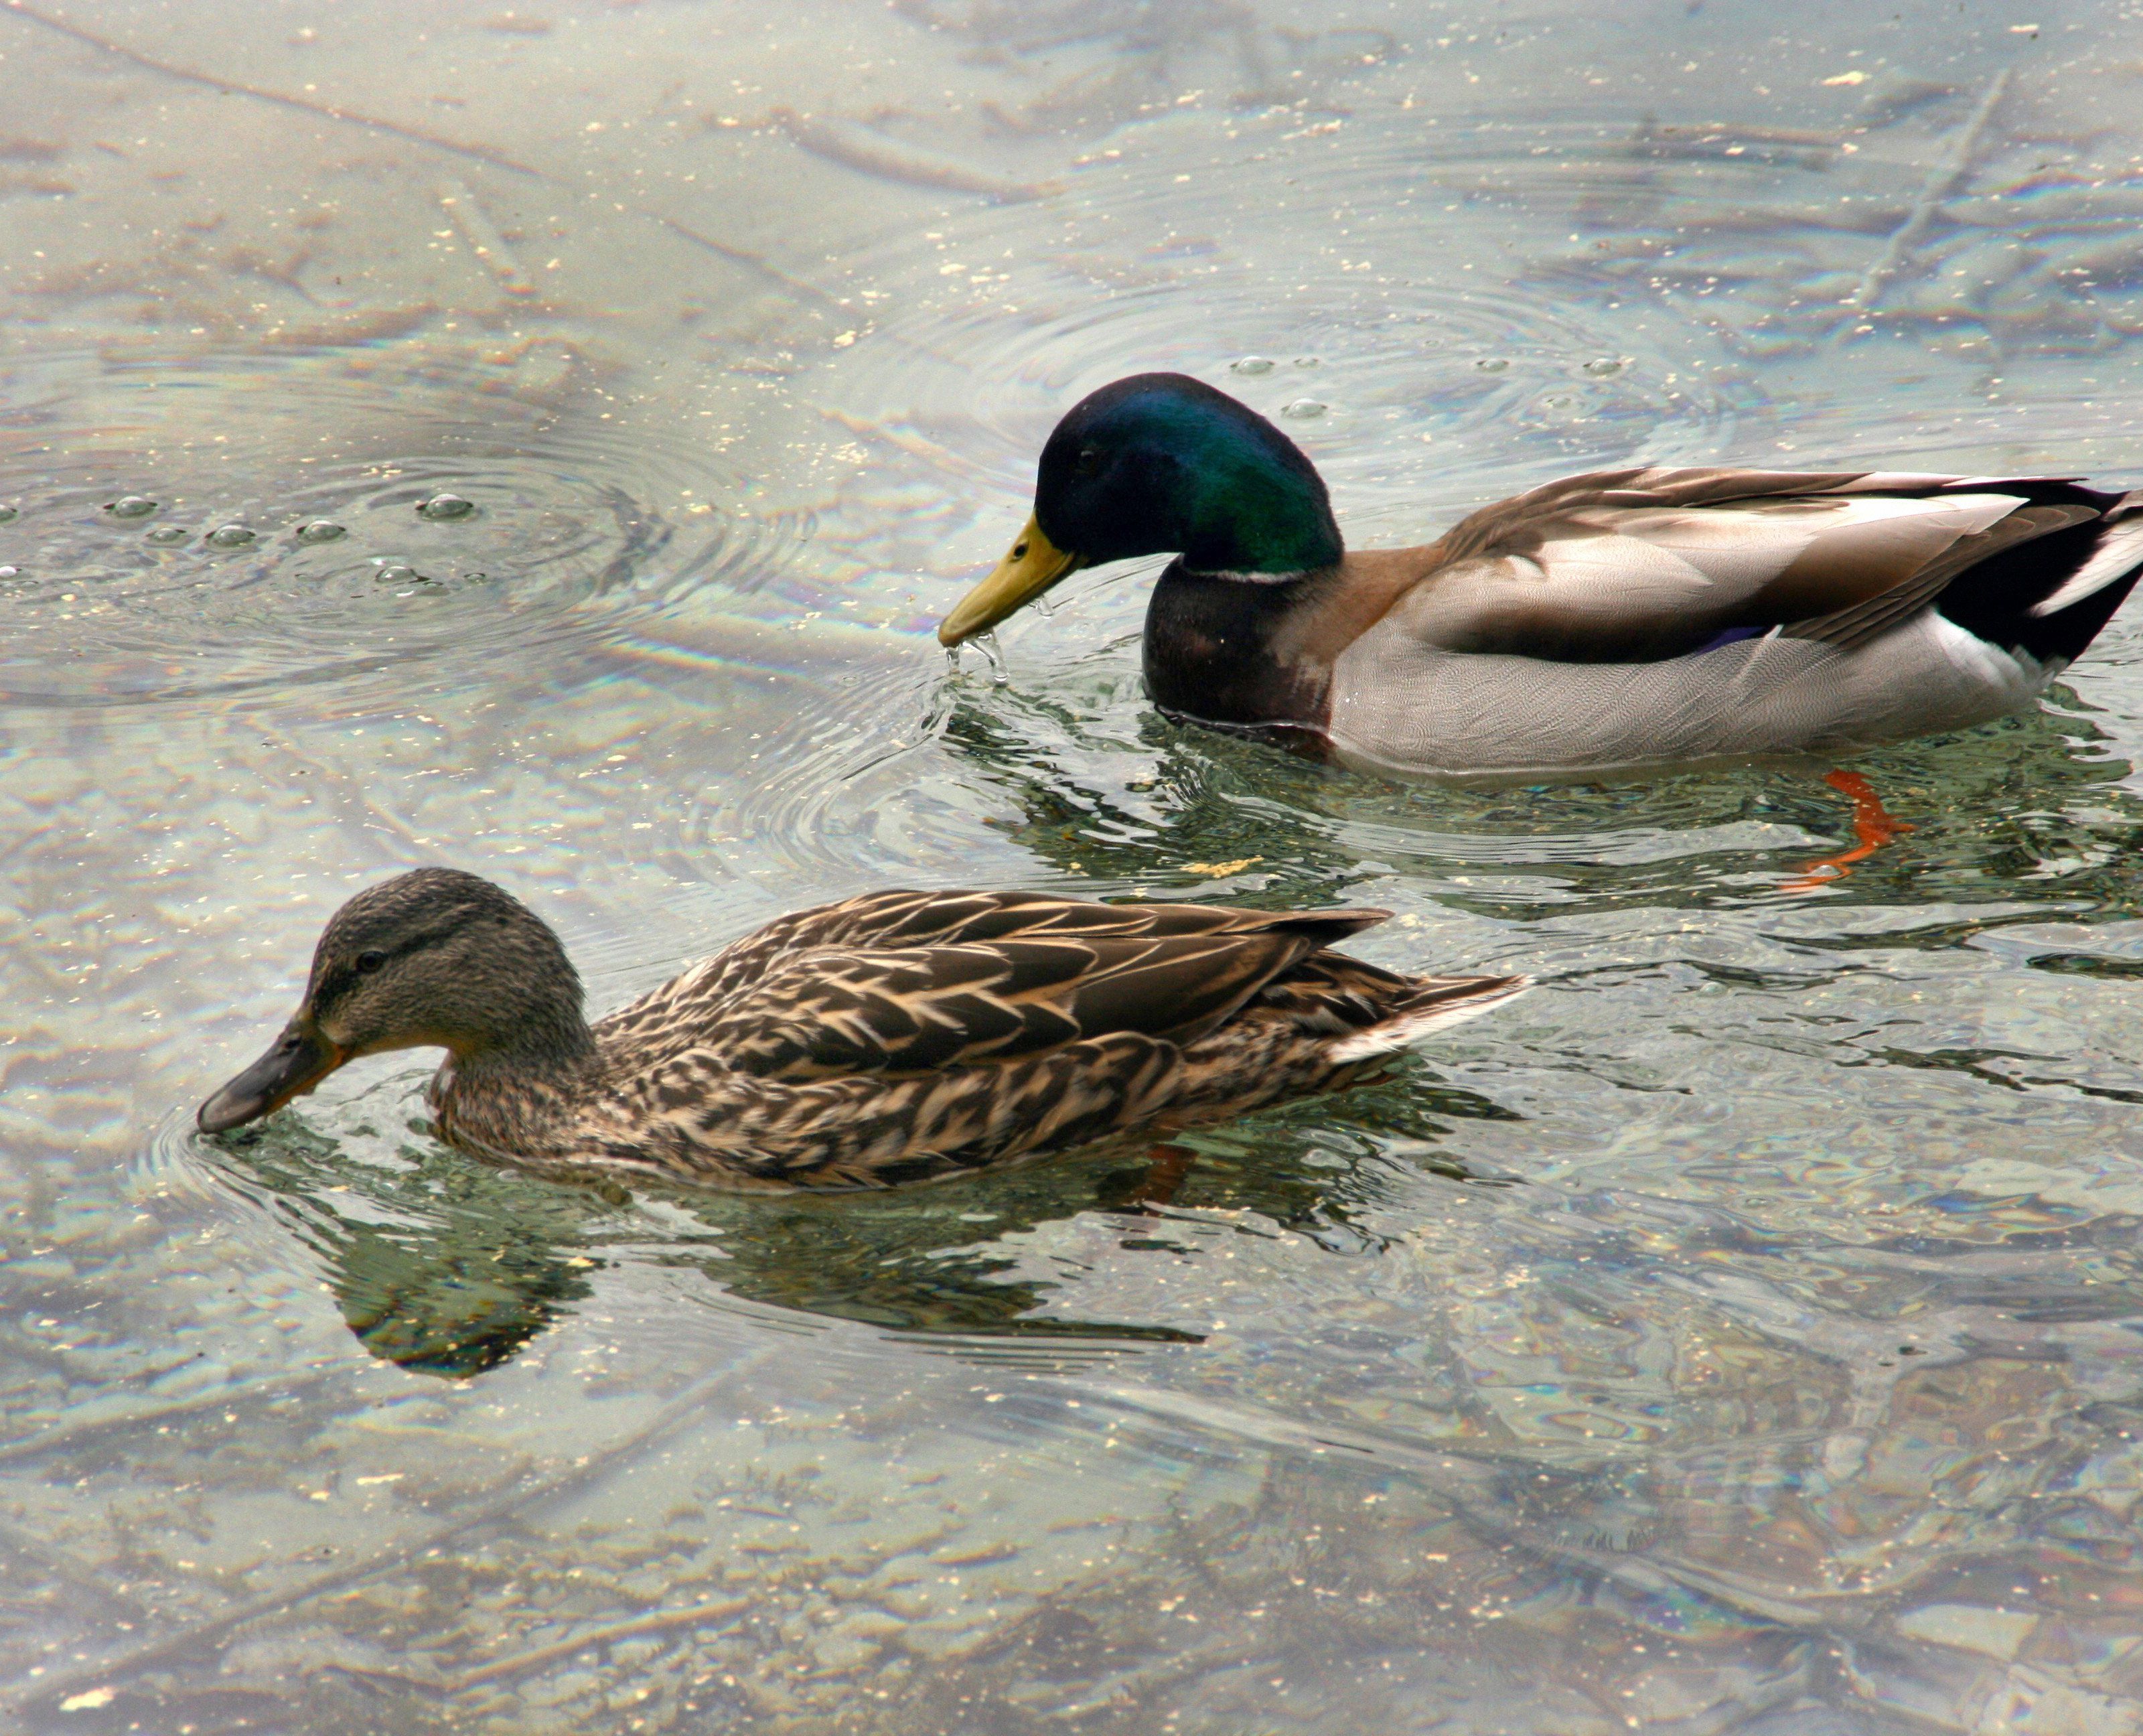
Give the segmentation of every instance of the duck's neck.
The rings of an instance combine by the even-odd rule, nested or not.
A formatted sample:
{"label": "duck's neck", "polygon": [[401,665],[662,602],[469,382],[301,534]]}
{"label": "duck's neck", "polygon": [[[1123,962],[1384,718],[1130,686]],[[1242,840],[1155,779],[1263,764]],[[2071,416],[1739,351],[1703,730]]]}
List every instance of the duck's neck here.
{"label": "duck's neck", "polygon": [[1270,583],[1332,567],[1341,560],[1344,549],[1324,482],[1305,455],[1269,423],[1256,418],[1250,423],[1232,421],[1180,431],[1176,438],[1181,464],[1172,494],[1173,536],[1159,547],[1178,550],[1183,566],[1195,574],[1233,575]]}
{"label": "duck's neck", "polygon": [[1305,477],[1263,466],[1215,477],[1202,494],[1191,532],[1185,540],[1181,561],[1190,571],[1275,584],[1331,567],[1341,560],[1344,548],[1319,481],[1313,471]]}
{"label": "duck's neck", "polygon": [[451,1056],[433,1081],[428,1096],[442,1135],[453,1143],[494,1155],[533,1162],[566,1156],[575,1117],[602,1088],[605,1072],[601,1055],[590,1029],[577,1012],[571,1017],[517,1032],[512,1041],[471,1047]]}
{"label": "duck's neck", "polygon": [[1196,570],[1180,558],[1164,571],[1151,596],[1144,635],[1144,674],[1149,695],[1165,712],[1199,721],[1271,734],[1289,745],[1309,746],[1321,741],[1329,712],[1330,665],[1293,647],[1304,636],[1290,629],[1335,578],[1339,556],[1318,570],[1252,573]]}

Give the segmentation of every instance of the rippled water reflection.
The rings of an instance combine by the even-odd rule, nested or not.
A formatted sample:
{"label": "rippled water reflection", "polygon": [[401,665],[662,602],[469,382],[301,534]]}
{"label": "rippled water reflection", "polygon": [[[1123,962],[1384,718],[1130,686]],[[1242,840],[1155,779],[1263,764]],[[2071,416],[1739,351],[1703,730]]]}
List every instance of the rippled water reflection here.
{"label": "rippled water reflection", "polygon": [[[2143,629],[2121,620],[2035,715],[1854,761],[1910,833],[1814,890],[1808,867],[1853,843],[1851,804],[1807,764],[1512,790],[1384,784],[1162,721],[1137,684],[1138,575],[1081,574],[1054,616],[1005,627],[1006,685],[938,654],[929,629],[1024,514],[1036,448],[1076,394],[1134,368],[1184,367],[1288,418],[1359,542],[1418,540],[1472,505],[1596,458],[2053,467],[2141,480],[2135,21],[2067,2],[2022,21],[1942,9],[1380,6],[968,0],[340,8],[0,9],[2,713],[8,1023],[0,1050],[0,1720],[32,1730],[1135,1732],[2130,1733],[2143,1728],[2138,978]],[[502,1175],[428,1140],[409,1056],[371,1061],[245,1137],[201,1142],[189,1110],[280,1019],[321,918],[357,884],[442,858],[502,878],[556,919],[606,1006],[780,909],[884,883],[1022,885],[1388,906],[1363,951],[1396,964],[1525,968],[1541,989],[1353,1096],[883,1199],[719,1199]]]}
{"label": "rippled water reflection", "polygon": [[[410,343],[391,354],[159,354],[139,345],[100,354],[37,353],[19,361],[8,383],[7,432],[26,482],[17,489],[7,703],[106,705],[131,697],[166,708],[199,696],[336,680],[391,667],[405,689],[411,662],[502,650],[537,658],[661,607],[666,594],[724,585],[764,567],[750,543],[765,531],[738,510],[747,492],[686,425],[626,440],[602,427],[570,357],[539,347],[480,359]],[[464,507],[425,511],[442,496]]]}

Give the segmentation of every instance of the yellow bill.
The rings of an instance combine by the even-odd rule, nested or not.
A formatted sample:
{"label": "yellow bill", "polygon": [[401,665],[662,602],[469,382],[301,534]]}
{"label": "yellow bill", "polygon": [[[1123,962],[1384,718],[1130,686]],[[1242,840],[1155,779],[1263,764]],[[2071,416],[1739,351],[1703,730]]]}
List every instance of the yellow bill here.
{"label": "yellow bill", "polygon": [[938,636],[942,645],[952,648],[989,629],[1042,594],[1083,563],[1083,556],[1057,549],[1042,532],[1036,518],[1032,515],[1012,548],[987,577],[957,605],[938,626]]}

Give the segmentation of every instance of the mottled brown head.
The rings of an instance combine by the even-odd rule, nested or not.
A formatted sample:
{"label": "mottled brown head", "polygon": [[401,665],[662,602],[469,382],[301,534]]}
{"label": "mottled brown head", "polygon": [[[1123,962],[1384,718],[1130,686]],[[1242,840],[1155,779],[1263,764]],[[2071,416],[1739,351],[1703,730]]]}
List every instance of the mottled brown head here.
{"label": "mottled brown head", "polygon": [[358,1056],[403,1048],[442,1046],[463,1061],[504,1051],[550,1060],[570,1058],[591,1048],[579,979],[557,937],[540,918],[503,890],[473,874],[428,867],[359,893],[331,918],[317,946],[304,1001],[273,1048],[203,1105],[197,1119],[204,1132],[221,1133],[270,1114]]}

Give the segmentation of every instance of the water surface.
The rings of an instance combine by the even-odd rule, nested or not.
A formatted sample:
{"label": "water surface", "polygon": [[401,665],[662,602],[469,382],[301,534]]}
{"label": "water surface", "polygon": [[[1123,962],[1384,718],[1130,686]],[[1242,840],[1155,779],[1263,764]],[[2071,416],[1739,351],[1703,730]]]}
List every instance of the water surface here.
{"label": "water surface", "polygon": [[[1139,575],[1089,573],[1002,633],[1009,680],[946,667],[930,628],[1022,520],[1039,443],[1076,395],[1133,368],[1185,368],[1281,417],[1321,465],[1354,541],[1420,542],[1473,505],[1592,462],[1726,461],[2143,476],[2143,152],[2132,15],[2066,0],[2025,17],[1938,6],[1271,4],[1243,0],[300,6],[36,3],[0,11],[0,574],[5,1031],[0,1038],[0,1674],[26,1731],[1500,1733],[2132,1732],[2143,1728],[2141,1061],[2143,629],[2122,618],[2034,715],[1853,762],[1912,831],[1840,878],[1806,871],[1853,843],[1849,804],[1809,765],[1505,791],[1385,784],[1163,722],[1138,685]],[[745,1199],[543,1182],[473,1165],[422,1131],[420,1056],[381,1057],[245,1137],[200,1140],[190,1111],[286,1015],[319,924],[356,887],[436,860],[500,878],[560,926],[602,1007],[783,909],[889,883],[1386,906],[1360,951],[1395,966],[1528,970],[1542,988],[1351,1097],[888,1198]]]}

